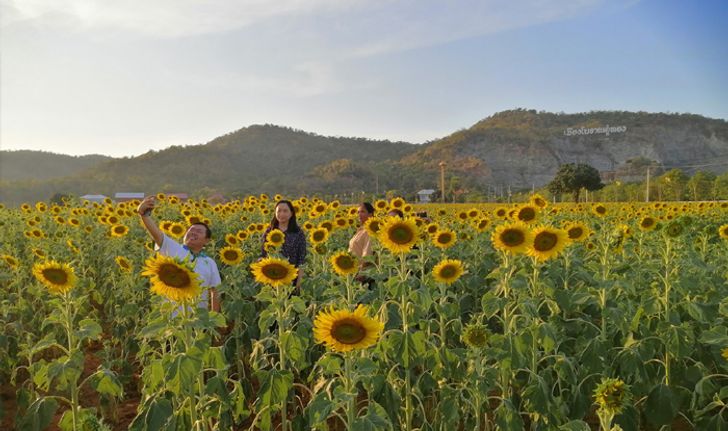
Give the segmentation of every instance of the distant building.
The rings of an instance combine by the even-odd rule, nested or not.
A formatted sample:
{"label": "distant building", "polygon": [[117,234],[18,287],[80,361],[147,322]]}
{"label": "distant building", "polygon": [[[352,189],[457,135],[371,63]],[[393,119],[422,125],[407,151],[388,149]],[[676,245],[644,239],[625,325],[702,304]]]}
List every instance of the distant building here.
{"label": "distant building", "polygon": [[431,201],[431,197],[435,192],[435,190],[431,189],[424,189],[417,192],[418,202],[421,203],[430,203]]}
{"label": "distant building", "polygon": [[113,199],[117,202],[125,202],[137,199],[138,200],[142,200],[146,197],[144,193],[136,192],[116,192]]}
{"label": "distant building", "polygon": [[108,198],[107,197],[107,196],[99,194],[87,194],[80,197],[81,200],[85,200],[89,202],[103,203],[104,199]]}

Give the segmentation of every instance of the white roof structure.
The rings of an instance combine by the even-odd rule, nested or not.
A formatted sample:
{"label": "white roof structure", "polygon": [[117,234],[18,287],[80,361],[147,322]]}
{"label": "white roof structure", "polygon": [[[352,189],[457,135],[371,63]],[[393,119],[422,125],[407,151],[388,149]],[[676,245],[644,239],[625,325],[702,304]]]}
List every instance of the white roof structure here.
{"label": "white roof structure", "polygon": [[430,195],[435,193],[435,190],[431,189],[424,189],[417,192],[418,195]]}
{"label": "white roof structure", "polygon": [[80,196],[81,201],[82,200],[86,200],[90,202],[103,202],[107,197],[107,196],[99,194],[88,194],[86,195]]}
{"label": "white roof structure", "polygon": [[114,194],[114,199],[119,200],[121,200],[144,199],[145,195],[144,193],[138,192],[118,192]]}

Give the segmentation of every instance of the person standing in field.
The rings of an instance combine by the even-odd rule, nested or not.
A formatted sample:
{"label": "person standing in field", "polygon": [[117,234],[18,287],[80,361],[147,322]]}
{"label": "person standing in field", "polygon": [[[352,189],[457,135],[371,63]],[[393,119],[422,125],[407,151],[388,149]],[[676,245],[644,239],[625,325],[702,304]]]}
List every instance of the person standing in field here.
{"label": "person standing in field", "polygon": [[298,275],[294,285],[299,289],[303,276],[302,266],[305,262],[307,251],[307,245],[305,233],[300,227],[297,222],[295,210],[292,203],[287,200],[281,200],[276,203],[274,210],[274,214],[269,226],[264,233],[262,238],[261,257],[264,258],[268,256],[266,248],[266,242],[271,231],[278,229],[283,233],[284,237],[283,243],[280,247],[280,254],[288,260],[288,262],[296,267],[298,271]]}
{"label": "person standing in field", "polygon": [[348,251],[360,261],[359,273],[355,279],[371,288],[373,287],[374,279],[360,273],[367,265],[363,258],[373,255],[372,248],[372,242],[368,232],[365,226],[367,220],[374,216],[375,209],[370,202],[364,202],[359,205],[357,213],[359,219],[360,225],[356,232],[349,242]]}
{"label": "person standing in field", "polygon": [[162,255],[177,258],[181,260],[186,259],[194,265],[194,272],[200,276],[200,284],[203,290],[198,306],[202,308],[210,308],[214,311],[220,312],[220,296],[215,287],[222,283],[216,262],[204,253],[203,249],[211,239],[212,233],[208,225],[204,223],[195,223],[190,225],[183,238],[183,245],[177,242],[162,232],[150,214],[155,206],[155,195],[145,197],[138,207],[137,211],[145,228],[155,243],[155,249]]}

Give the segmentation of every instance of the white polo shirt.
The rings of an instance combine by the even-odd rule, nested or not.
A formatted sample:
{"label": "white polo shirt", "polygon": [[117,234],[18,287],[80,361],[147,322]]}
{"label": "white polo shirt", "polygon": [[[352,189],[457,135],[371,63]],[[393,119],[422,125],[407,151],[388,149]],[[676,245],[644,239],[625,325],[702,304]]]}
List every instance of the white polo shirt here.
{"label": "white polo shirt", "polygon": [[209,300],[209,288],[217,286],[221,284],[221,280],[217,265],[213,259],[201,252],[196,257],[186,246],[185,247],[163,233],[163,238],[161,246],[155,246],[155,248],[161,255],[177,258],[181,260],[186,259],[194,264],[194,272],[200,276],[202,291],[198,306],[202,308],[208,308]]}

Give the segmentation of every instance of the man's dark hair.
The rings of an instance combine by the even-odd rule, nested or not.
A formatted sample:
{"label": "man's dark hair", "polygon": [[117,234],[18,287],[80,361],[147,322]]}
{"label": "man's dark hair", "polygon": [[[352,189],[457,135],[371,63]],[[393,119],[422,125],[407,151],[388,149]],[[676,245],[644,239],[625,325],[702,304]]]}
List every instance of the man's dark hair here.
{"label": "man's dark hair", "polygon": [[206,223],[202,222],[196,222],[189,226],[199,225],[204,227],[206,232],[206,237],[207,239],[211,238],[212,234],[212,232],[210,228]]}
{"label": "man's dark hair", "polygon": [[270,225],[270,229],[276,229],[279,227],[279,223],[275,215],[275,208],[282,204],[286,204],[291,212],[291,218],[289,219],[287,231],[291,233],[295,233],[301,230],[297,223],[296,214],[295,210],[292,203],[287,200],[281,200],[276,203],[274,208],[273,215]]}
{"label": "man's dark hair", "polygon": [[403,218],[404,218],[404,215],[402,211],[398,209],[394,208],[389,211],[391,214],[391,212],[395,213],[398,217]]}
{"label": "man's dark hair", "polygon": [[369,202],[363,202],[359,205],[362,206],[364,206],[368,213],[372,215],[374,215],[375,209],[371,203]]}

